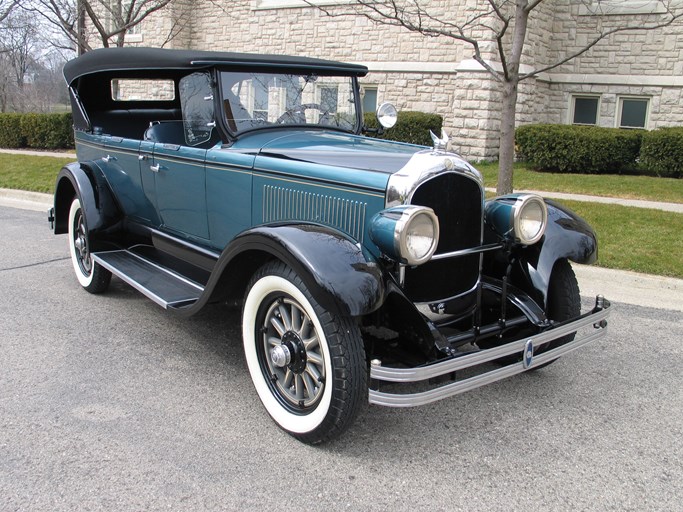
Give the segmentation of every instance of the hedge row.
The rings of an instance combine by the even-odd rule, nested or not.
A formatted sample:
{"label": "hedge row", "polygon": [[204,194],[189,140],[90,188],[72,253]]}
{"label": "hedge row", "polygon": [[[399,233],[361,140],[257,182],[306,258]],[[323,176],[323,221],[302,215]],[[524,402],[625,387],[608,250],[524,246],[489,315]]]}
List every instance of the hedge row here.
{"label": "hedge row", "polygon": [[646,169],[651,173],[659,176],[681,178],[683,177],[683,127],[678,127],[674,128],[663,128],[647,132],[643,137],[640,153],[640,166]]}
{"label": "hedge row", "polygon": [[667,128],[651,131],[566,125],[554,125],[546,124],[521,126],[516,131],[516,146],[518,158],[527,162],[534,168],[541,171],[594,174],[610,174],[626,172],[669,177],[683,177],[683,128]]}
{"label": "hedge row", "polygon": [[[433,145],[429,132],[430,130],[440,136],[443,120],[441,116],[434,114],[412,111],[402,111],[398,113],[397,122],[395,126],[384,131],[382,135],[367,133],[368,136],[389,140],[428,146]],[[377,129],[379,125],[374,112],[364,113],[364,120],[365,126],[371,129]]]}
{"label": "hedge row", "polygon": [[71,113],[36,114],[32,113],[27,114],[9,113],[1,113],[0,118],[0,147],[5,148],[59,149],[66,148],[74,148],[74,143]]}

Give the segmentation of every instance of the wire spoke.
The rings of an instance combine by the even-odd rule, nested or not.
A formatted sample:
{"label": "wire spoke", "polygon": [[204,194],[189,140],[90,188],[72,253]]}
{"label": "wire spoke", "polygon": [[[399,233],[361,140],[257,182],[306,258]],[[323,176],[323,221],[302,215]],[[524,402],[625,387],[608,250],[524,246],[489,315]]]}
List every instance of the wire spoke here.
{"label": "wire spoke", "polygon": [[312,377],[315,382],[321,383],[322,381],[321,375],[318,370],[317,367],[309,362],[306,367],[306,372]]}
{"label": "wire spoke", "polygon": [[304,347],[307,352],[319,346],[319,340],[317,334],[314,332],[312,337],[307,339],[303,339]]}
{"label": "wire spoke", "polygon": [[314,352],[307,352],[307,358],[309,362],[311,362],[317,366],[321,368],[322,368],[324,364],[324,360],[322,356],[318,353]]}
{"label": "wire spoke", "polygon": [[278,310],[280,314],[280,317],[285,328],[285,330],[291,330],[291,326],[292,324],[290,314],[287,310],[283,303],[278,306]]}
{"label": "wire spoke", "polygon": [[304,386],[302,376],[298,374],[295,374],[295,378],[294,382],[295,388],[295,396],[297,400],[303,400],[304,398]]}
{"label": "wire spoke", "polygon": [[298,333],[300,329],[302,317],[306,315],[298,308],[296,304],[292,303],[291,306],[291,330],[292,330]]}
{"label": "wire spoke", "polygon": [[302,379],[309,399],[313,399],[316,395],[316,389],[315,384],[311,377],[308,373],[302,373]]}
{"label": "wire spoke", "polygon": [[280,337],[281,337],[285,334],[286,330],[285,326],[282,323],[277,317],[273,315],[273,316],[270,317],[270,322],[273,327],[277,332]]}

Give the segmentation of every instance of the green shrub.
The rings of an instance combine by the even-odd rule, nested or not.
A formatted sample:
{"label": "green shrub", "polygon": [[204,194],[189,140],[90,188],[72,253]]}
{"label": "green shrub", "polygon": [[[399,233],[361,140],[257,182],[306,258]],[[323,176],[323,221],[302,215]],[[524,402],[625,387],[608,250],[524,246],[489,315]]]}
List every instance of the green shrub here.
{"label": "green shrub", "polygon": [[[413,111],[403,111],[399,112],[397,122],[395,126],[384,131],[382,135],[367,133],[368,136],[389,140],[428,146],[433,145],[429,132],[431,129],[435,134],[440,135],[443,122],[443,118],[436,114],[431,114]],[[374,112],[364,114],[364,118],[365,126],[372,129],[377,129],[379,125]]]}
{"label": "green shrub", "polygon": [[545,171],[592,174],[612,174],[635,169],[637,164],[643,131],[596,127],[546,124],[521,126],[516,131],[516,144],[519,158],[526,161],[536,170]]}
{"label": "green shrub", "polygon": [[673,128],[662,128],[645,133],[643,137],[640,155],[640,163],[642,168],[649,174],[665,177],[679,178],[683,177],[683,127],[677,127]]}
{"label": "green shrub", "polygon": [[23,139],[20,126],[21,122],[22,114],[10,113],[2,113],[0,116],[0,147],[5,148],[19,148],[24,147],[25,143]]}
{"label": "green shrub", "polygon": [[26,147],[37,149],[57,149],[74,147],[72,121],[72,117],[70,113],[61,113],[59,114],[23,114],[21,121],[21,133],[26,142]]}

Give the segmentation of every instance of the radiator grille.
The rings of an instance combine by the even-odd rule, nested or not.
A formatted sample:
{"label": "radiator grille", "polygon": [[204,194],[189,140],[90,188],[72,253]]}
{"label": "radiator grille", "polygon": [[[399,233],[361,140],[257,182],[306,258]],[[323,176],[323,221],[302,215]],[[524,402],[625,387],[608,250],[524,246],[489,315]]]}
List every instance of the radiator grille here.
{"label": "radiator grille", "polygon": [[[440,230],[439,243],[436,254],[480,246],[482,242],[483,189],[475,180],[457,173],[447,173],[431,179],[420,186],[413,195],[411,204],[431,207],[439,218]],[[479,280],[481,254],[476,254],[428,262],[418,267],[406,270],[405,289],[408,296],[415,302],[430,302],[457,296],[472,289]]]}
{"label": "radiator grille", "polygon": [[265,185],[263,191],[263,222],[267,223],[271,222],[294,221],[313,222],[327,225],[336,228],[362,243],[363,239],[367,203],[340,198],[322,194],[312,193],[278,186]]}

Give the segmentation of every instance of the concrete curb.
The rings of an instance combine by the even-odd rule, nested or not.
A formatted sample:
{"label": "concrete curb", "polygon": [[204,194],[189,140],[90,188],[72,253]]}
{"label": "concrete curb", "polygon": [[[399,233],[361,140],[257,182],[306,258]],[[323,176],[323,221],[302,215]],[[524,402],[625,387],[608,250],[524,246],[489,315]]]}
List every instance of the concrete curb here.
{"label": "concrete curb", "polygon": [[672,310],[683,312],[683,279],[643,274],[628,271],[609,269],[598,267],[572,264],[576,274],[582,296],[591,297],[601,294],[612,302],[623,303],[647,307]]}
{"label": "concrete curb", "polygon": [[75,153],[71,152],[58,152],[44,151],[22,150],[4,149],[0,149],[0,153],[9,154],[25,155],[34,156],[41,156],[63,158],[72,158],[75,160],[77,157]]}
{"label": "concrete curb", "polygon": [[[515,193],[534,193],[550,199],[570,200],[574,201],[621,205],[621,206],[660,210],[678,213],[683,213],[683,204],[629,199],[578,194],[528,190],[515,190]],[[486,187],[486,191],[495,193],[495,188]]]}
{"label": "concrete curb", "polygon": [[5,206],[27,210],[40,211],[45,211],[53,205],[53,195],[49,194],[0,188],[0,206]]}

